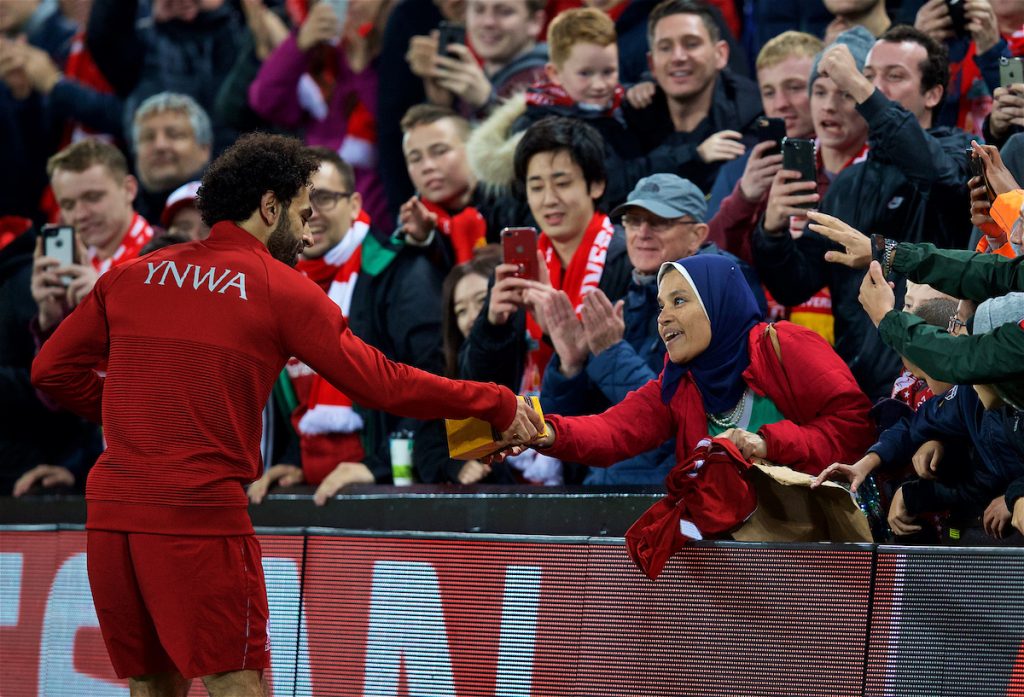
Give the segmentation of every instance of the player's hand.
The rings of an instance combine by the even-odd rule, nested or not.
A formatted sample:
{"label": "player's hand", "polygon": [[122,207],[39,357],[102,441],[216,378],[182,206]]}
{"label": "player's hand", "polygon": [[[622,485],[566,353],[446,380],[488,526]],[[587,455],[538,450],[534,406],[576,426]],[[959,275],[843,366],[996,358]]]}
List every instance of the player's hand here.
{"label": "player's hand", "polygon": [[517,399],[516,413],[511,425],[501,432],[501,438],[504,445],[511,446],[526,446],[534,442],[538,434],[543,428],[543,422],[535,410],[524,399]]}

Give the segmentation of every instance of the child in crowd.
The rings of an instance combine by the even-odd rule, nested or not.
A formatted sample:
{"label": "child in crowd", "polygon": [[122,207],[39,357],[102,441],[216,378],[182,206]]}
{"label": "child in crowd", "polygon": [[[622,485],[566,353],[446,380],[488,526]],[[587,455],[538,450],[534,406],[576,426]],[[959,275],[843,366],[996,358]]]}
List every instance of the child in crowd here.
{"label": "child in crowd", "polygon": [[514,181],[512,161],[516,146],[528,126],[550,116],[564,116],[584,121],[596,129],[604,142],[605,160],[608,178],[604,201],[609,207],[622,203],[639,178],[658,172],[676,172],[678,159],[671,148],[660,148],[645,155],[638,139],[626,125],[621,107],[625,91],[619,82],[617,39],[614,22],[603,12],[588,8],[567,10],[557,16],[548,28],[548,46],[550,61],[546,67],[547,80],[532,85],[524,94],[510,100],[477,128],[469,140],[469,155],[471,164],[483,183],[497,187],[510,187]]}

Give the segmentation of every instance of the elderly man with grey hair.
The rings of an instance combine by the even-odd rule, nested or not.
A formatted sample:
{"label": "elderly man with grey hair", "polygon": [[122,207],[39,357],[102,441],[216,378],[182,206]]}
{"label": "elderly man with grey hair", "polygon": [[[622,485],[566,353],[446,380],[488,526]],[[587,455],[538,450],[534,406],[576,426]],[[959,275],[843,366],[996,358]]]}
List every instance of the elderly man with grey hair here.
{"label": "elderly man with grey hair", "polygon": [[[568,415],[596,413],[622,400],[627,393],[656,378],[664,366],[665,346],[657,331],[657,273],[663,263],[699,254],[717,254],[729,257],[742,270],[763,313],[765,309],[764,294],[753,270],[739,259],[708,242],[707,208],[704,194],[695,184],[674,174],[660,173],[640,179],[624,203],[609,213],[613,219],[619,218],[625,231],[627,254],[633,267],[632,278],[625,297],[613,305],[599,288],[584,296],[580,321],[571,311],[560,313],[565,322],[548,321],[548,329],[556,350],[544,373],[541,395],[544,411]],[[657,448],[607,468],[590,468],[584,484],[661,484],[670,469],[676,464],[673,439]]]}
{"label": "elderly man with grey hair", "polygon": [[210,118],[202,107],[190,96],[169,92],[161,92],[143,101],[133,115],[129,130],[135,157],[135,168],[141,185],[136,205],[140,213],[149,220],[158,220],[168,197],[172,192],[187,182],[200,179],[211,158],[213,135]]}

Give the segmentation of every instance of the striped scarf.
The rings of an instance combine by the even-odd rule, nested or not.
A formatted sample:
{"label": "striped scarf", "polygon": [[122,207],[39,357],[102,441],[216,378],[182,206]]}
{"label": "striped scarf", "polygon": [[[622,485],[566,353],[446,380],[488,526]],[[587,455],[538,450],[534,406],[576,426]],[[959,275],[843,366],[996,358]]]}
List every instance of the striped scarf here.
{"label": "striped scarf", "polygon": [[[583,297],[598,288],[604,271],[608,248],[615,232],[609,216],[596,211],[582,237],[580,244],[568,265],[564,268],[549,238],[542,232],[538,240],[538,248],[544,256],[552,287],[567,294],[577,316],[581,316]],[[526,365],[521,385],[521,394],[539,394],[543,373],[552,354],[552,348],[543,339],[543,332],[533,316],[527,313],[527,332],[530,337]]]}
{"label": "striped scarf", "polygon": [[[363,425],[362,420],[354,410],[350,399],[321,376],[314,374],[306,403],[306,409],[296,425],[301,437],[332,433],[352,433],[361,429]],[[358,278],[361,261],[361,251],[362,243],[369,231],[369,217],[362,211],[341,242],[324,255],[325,263],[336,268],[334,276],[326,288],[327,294],[338,306],[343,316],[347,319],[351,308],[352,293]]]}
{"label": "striped scarf", "polygon": [[87,259],[100,276],[114,267],[138,257],[141,250],[154,236],[154,230],[140,214],[134,212],[132,220],[120,245],[111,257],[104,259],[99,258],[98,251],[94,246],[87,249]]}

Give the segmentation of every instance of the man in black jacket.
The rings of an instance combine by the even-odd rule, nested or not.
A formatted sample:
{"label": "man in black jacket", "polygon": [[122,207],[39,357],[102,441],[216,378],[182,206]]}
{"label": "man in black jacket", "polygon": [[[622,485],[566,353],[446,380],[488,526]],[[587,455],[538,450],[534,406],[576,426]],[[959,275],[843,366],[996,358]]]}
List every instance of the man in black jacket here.
{"label": "man in black jacket", "polygon": [[[948,65],[943,47],[910,27],[897,27],[884,34],[869,54],[863,76],[857,70],[846,46],[835,46],[825,51],[815,73],[826,74],[857,103],[857,111],[868,121],[870,150],[866,161],[847,167],[834,181],[819,208],[859,229],[869,230],[900,241],[928,241],[947,247],[965,247],[970,233],[967,149],[971,137],[965,132],[946,127],[931,128],[934,109],[941,105],[944,86],[948,80]],[[867,394],[874,398],[885,396],[899,370],[899,357],[883,345],[856,299],[863,275],[825,261],[825,252],[836,247],[810,230],[796,240],[787,232],[772,234],[759,227],[753,239],[756,270],[776,300],[787,305],[798,305],[826,284],[830,289],[835,319],[836,347]]]}
{"label": "man in black jacket", "polygon": [[674,172],[693,182],[703,191],[709,191],[721,164],[743,154],[745,146],[741,140],[750,133],[756,118],[762,114],[762,104],[756,83],[727,69],[729,49],[712,12],[704,5],[688,0],[665,0],[651,11],[648,24],[649,62],[657,87],[653,102],[643,110],[623,106],[629,127],[642,139],[646,151],[661,147],[675,147],[675,160],[682,166]]}

